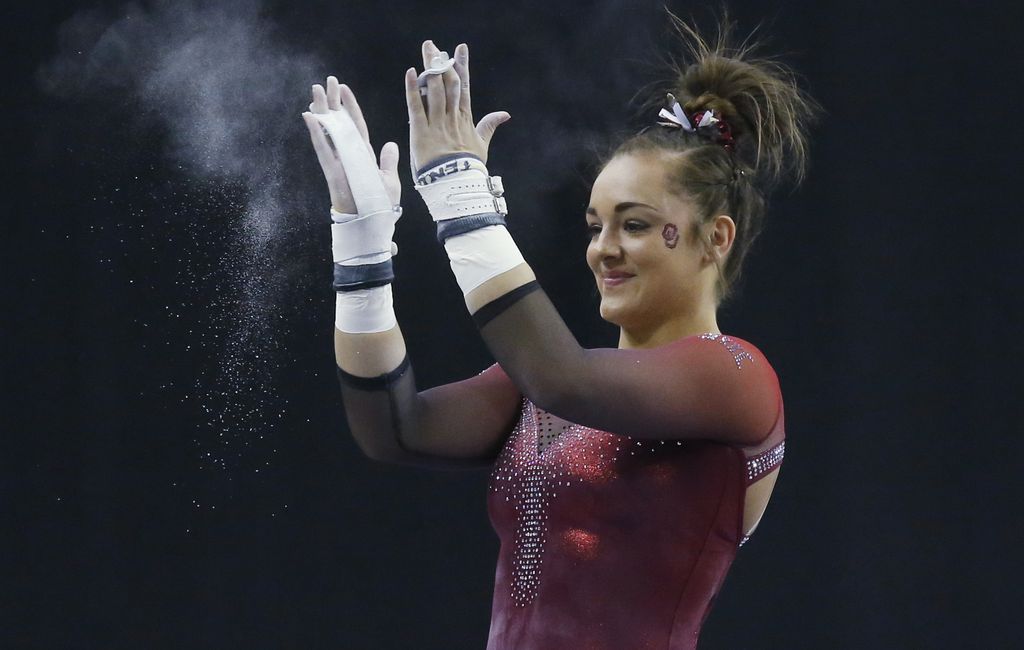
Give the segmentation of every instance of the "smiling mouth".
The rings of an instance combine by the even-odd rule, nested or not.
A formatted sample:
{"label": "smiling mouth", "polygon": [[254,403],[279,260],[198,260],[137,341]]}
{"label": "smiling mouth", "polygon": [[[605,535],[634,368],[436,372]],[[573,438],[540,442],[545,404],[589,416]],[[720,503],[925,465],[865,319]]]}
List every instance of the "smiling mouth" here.
{"label": "smiling mouth", "polygon": [[608,278],[603,276],[602,280],[605,287],[611,287],[620,285],[635,276],[620,276],[616,277]]}

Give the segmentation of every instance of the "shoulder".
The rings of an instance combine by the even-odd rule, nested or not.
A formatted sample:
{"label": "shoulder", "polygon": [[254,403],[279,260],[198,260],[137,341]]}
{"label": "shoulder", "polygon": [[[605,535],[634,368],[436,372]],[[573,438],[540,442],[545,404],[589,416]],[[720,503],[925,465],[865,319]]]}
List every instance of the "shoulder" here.
{"label": "shoulder", "polygon": [[733,335],[711,332],[684,337],[663,346],[668,351],[701,356],[712,362],[731,359],[733,364],[740,369],[757,366],[772,370],[771,364],[762,351],[755,345],[749,341]]}
{"label": "shoulder", "polygon": [[762,440],[773,428],[781,411],[782,397],[778,376],[764,353],[753,343],[732,335],[707,333],[684,338],[669,344],[677,356],[673,365],[703,397],[706,402],[718,405],[717,411],[731,438],[745,444]]}

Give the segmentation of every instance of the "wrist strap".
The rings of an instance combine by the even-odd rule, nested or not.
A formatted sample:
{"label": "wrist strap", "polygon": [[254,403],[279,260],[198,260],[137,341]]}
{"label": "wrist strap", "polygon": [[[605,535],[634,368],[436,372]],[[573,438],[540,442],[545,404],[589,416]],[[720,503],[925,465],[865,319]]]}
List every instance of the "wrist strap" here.
{"label": "wrist strap", "polygon": [[391,283],[394,278],[392,259],[381,262],[369,264],[353,265],[334,264],[333,289],[337,292],[346,292],[377,287]]}
{"label": "wrist strap", "polygon": [[437,239],[439,243],[444,244],[448,238],[463,234],[477,229],[492,225],[498,225],[507,226],[505,218],[502,214],[493,213],[465,217],[437,222]]}
{"label": "wrist strap", "polygon": [[333,289],[337,292],[350,292],[378,287],[391,283],[394,277],[392,262],[392,238],[396,221],[401,215],[401,207],[397,206],[390,210],[381,210],[363,216],[338,212],[331,206],[332,250],[334,262]]}
{"label": "wrist strap", "polygon": [[477,157],[466,154],[456,154],[433,161],[418,172],[415,186],[426,204],[434,220],[438,222],[482,214],[507,214],[507,206],[503,196],[504,190],[500,176],[491,177],[482,161]]}
{"label": "wrist strap", "polygon": [[[333,260],[339,264],[362,256],[386,254],[390,258],[392,238],[396,221],[401,215],[401,207],[375,212],[339,223],[331,223]],[[332,221],[335,214],[332,208]]]}

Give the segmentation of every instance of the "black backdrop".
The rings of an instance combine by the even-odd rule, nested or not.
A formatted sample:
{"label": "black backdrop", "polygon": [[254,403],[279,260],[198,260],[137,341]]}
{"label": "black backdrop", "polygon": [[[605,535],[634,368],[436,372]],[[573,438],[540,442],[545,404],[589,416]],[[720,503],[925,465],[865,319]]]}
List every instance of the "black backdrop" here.
{"label": "black backdrop", "polygon": [[[419,42],[430,37],[450,51],[462,39],[472,47],[476,111],[510,110],[492,145],[492,169],[504,176],[517,240],[567,322],[586,346],[615,345],[616,331],[600,320],[583,256],[582,226],[594,151],[630,118],[629,98],[654,73],[645,65],[668,40],[658,2],[542,2],[502,3],[102,3],[30,3],[5,15],[4,168],[3,472],[5,559],[0,646],[14,648],[482,648],[486,642],[497,544],[485,511],[486,471],[429,471],[376,464],[362,457],[346,432],[333,372],[326,192],[300,118],[311,84],[333,72],[352,85],[366,108],[375,144],[397,139],[406,161],[401,71],[417,62]],[[703,648],[791,648],[1010,647],[1020,603],[1016,559],[1021,433],[1019,260],[1022,230],[1014,199],[1020,172],[1019,84],[1024,77],[1019,4],[734,2],[730,6],[744,34],[764,18],[770,53],[781,51],[828,113],[813,131],[812,172],[800,191],[777,195],[738,300],[719,315],[721,329],[755,342],[776,365],[786,401],[789,454],[766,519],[739,556],[702,636]],[[396,305],[421,387],[463,378],[489,364],[420,202],[407,183],[398,235]],[[705,7],[672,2],[673,9],[707,19]]]}

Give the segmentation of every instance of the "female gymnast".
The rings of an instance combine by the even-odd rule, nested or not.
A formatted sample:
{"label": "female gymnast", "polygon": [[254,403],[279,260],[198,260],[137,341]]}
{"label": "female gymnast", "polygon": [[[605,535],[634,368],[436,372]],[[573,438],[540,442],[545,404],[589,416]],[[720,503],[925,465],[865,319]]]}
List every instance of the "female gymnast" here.
{"label": "female gymnast", "polygon": [[583,349],[567,329],[503,224],[506,210],[500,177],[491,177],[485,167],[491,135],[508,113],[491,113],[473,125],[468,47],[460,44],[452,61],[429,40],[422,45],[424,73],[407,70],[405,82],[415,183],[433,218],[469,311],[497,363],[472,378],[419,392],[392,306],[392,238],[399,209],[398,145],[387,143],[375,161],[362,114],[351,90],[328,76],[326,89],[316,84],[306,122],[330,189],[336,299],[335,349],[343,403],[352,434],[363,452],[374,460],[423,466],[491,467],[487,510],[500,542],[487,649],[691,649],[738,549],[755,530],[772,492],[784,453],[783,404],[777,375],[756,345],[719,331],[715,312],[739,277],[742,263],[762,225],[768,191],[787,175],[802,181],[806,162],[806,127],[818,107],[796,84],[789,69],[729,45],[729,24],[710,45],[694,28],[674,20],[692,61],[677,69],[664,107],[647,128],[621,143],[596,176],[585,218],[590,237],[586,258],[599,290],[601,317],[621,327],[618,349]]}

